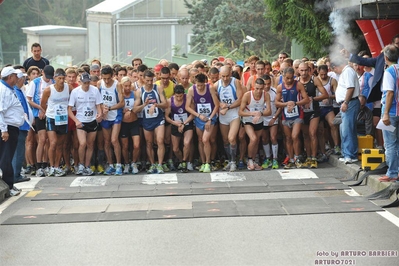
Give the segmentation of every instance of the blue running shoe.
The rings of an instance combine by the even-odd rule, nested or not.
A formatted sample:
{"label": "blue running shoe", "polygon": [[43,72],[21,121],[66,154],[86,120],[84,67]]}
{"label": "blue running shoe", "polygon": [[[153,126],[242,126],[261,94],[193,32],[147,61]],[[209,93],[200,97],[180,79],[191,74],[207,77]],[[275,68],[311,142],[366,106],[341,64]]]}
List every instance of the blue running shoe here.
{"label": "blue running shoe", "polygon": [[107,175],[112,175],[114,174],[116,170],[113,166],[109,165],[105,171],[104,174]]}

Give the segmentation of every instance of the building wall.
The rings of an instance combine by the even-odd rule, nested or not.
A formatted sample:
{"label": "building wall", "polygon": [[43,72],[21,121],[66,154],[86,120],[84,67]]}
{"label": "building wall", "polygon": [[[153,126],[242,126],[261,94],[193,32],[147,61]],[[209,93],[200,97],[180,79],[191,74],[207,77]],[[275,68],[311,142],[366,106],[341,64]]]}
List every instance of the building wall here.
{"label": "building wall", "polygon": [[88,58],[93,59],[95,58],[101,60],[102,62],[111,64],[113,59],[114,46],[113,27],[113,19],[111,15],[107,14],[94,14],[90,13],[87,17],[88,46]]}
{"label": "building wall", "polygon": [[[145,58],[145,56],[159,58],[164,58],[170,60],[172,59],[172,47],[178,44],[181,48],[178,54],[187,53],[188,46],[187,39],[188,41],[187,35],[191,33],[192,26],[190,25],[167,24],[163,23],[159,24],[139,25],[132,23],[128,24],[121,24],[118,31],[117,44],[118,57],[117,61],[130,63],[132,58],[137,57]],[[131,53],[131,57],[127,55]]]}
{"label": "building wall", "polygon": [[42,50],[42,56],[46,57],[46,58],[51,60],[58,56],[68,56],[72,60],[68,60],[70,64],[76,64],[83,61],[87,59],[86,39],[86,35],[35,35],[27,34],[27,57],[32,56],[31,51],[31,45],[36,42],[40,43]]}

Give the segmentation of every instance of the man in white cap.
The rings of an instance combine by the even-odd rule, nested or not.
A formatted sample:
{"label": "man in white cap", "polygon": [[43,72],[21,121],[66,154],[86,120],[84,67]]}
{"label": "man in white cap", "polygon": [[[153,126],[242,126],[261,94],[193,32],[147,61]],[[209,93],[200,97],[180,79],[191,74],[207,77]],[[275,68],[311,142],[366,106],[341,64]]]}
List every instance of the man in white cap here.
{"label": "man in white cap", "polygon": [[4,181],[9,187],[11,197],[20,194],[20,190],[14,187],[14,175],[12,165],[12,160],[17,144],[19,132],[19,128],[24,122],[24,110],[13,88],[18,80],[17,71],[12,67],[6,67],[1,71],[0,90],[0,128],[1,132],[0,147],[0,167],[3,173],[2,177]]}
{"label": "man in white cap", "polygon": [[14,173],[14,182],[17,183],[21,182],[30,181],[30,177],[22,176],[21,174],[22,164],[25,159],[25,144],[28,133],[31,125],[32,125],[34,118],[33,113],[27,101],[26,96],[24,90],[24,85],[27,75],[27,74],[22,72],[20,69],[16,69],[17,75],[17,81],[14,87],[15,92],[23,108],[29,123],[25,121],[23,125],[19,127],[19,134],[15,153],[12,160],[12,164]]}

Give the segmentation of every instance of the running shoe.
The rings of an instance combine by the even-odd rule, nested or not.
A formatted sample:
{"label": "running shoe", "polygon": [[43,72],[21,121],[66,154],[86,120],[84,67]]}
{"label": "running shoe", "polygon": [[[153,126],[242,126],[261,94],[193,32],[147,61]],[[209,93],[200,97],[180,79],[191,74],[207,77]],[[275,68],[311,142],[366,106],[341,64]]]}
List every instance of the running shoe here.
{"label": "running shoe", "polygon": [[188,171],[187,167],[187,163],[185,162],[183,162],[179,165],[181,165],[180,171],[183,173],[187,173]]}
{"label": "running shoe", "polygon": [[317,168],[318,167],[318,163],[316,158],[313,158],[311,159],[310,168]]}
{"label": "running shoe", "polygon": [[341,149],[338,145],[334,147],[334,154],[337,155],[341,155]]}
{"label": "running shoe", "polygon": [[296,164],[293,162],[289,161],[284,167],[284,169],[291,169],[296,168]]}
{"label": "running shoe", "polygon": [[287,165],[290,161],[289,155],[288,157],[287,155],[282,163],[282,165]]}
{"label": "running shoe", "polygon": [[89,167],[86,167],[83,172],[84,177],[85,176],[89,176],[94,175],[94,171],[91,171],[93,170]]}
{"label": "running shoe", "polygon": [[329,161],[328,160],[328,158],[326,154],[322,154],[320,157],[320,158],[317,159],[317,162],[322,163]]}
{"label": "running shoe", "polygon": [[194,170],[193,165],[191,162],[188,162],[187,165],[187,170],[189,171],[193,171]]}
{"label": "running shoe", "polygon": [[132,174],[137,174],[139,171],[136,163],[131,163]]}
{"label": "running shoe", "polygon": [[278,169],[279,167],[278,161],[275,159],[273,159],[272,165],[272,169]]}
{"label": "running shoe", "polygon": [[125,164],[124,167],[123,175],[124,174],[129,174],[130,172],[130,165],[129,164]]}
{"label": "running shoe", "polygon": [[53,174],[57,177],[59,177],[66,176],[66,175],[65,171],[60,168],[56,168],[54,172],[56,172]]}
{"label": "running shoe", "polygon": [[247,169],[251,171],[255,170],[254,163],[252,160],[249,160],[247,164]]}
{"label": "running shoe", "polygon": [[245,165],[243,161],[241,159],[238,164],[238,168],[239,170],[243,170],[245,167]]}
{"label": "running shoe", "polygon": [[18,196],[21,192],[21,190],[17,188],[14,186],[12,186],[14,187],[10,189],[10,196]]}
{"label": "running shoe", "polygon": [[95,165],[91,165],[90,168],[94,173],[96,170],[96,169]]}
{"label": "running shoe", "polygon": [[211,168],[210,164],[206,163],[204,166],[203,173],[210,173],[211,172]]}
{"label": "running shoe", "polygon": [[230,164],[230,168],[229,171],[231,172],[235,172],[237,169],[236,163],[235,162],[231,162]]}
{"label": "running shoe", "polygon": [[205,164],[202,164],[199,170],[199,172],[203,172],[205,167]]}
{"label": "running shoe", "polygon": [[266,169],[272,166],[272,161],[271,160],[267,158],[268,159],[265,159],[262,165],[262,168],[265,169]]}
{"label": "running shoe", "polygon": [[80,163],[76,172],[77,175],[82,175],[85,169],[85,167],[81,164]]}
{"label": "running shoe", "polygon": [[163,171],[165,172],[169,172],[170,170],[167,164],[168,163],[163,163],[165,164],[162,164]]}
{"label": "running shoe", "polygon": [[113,166],[109,165],[105,171],[104,174],[107,175],[112,175],[114,174],[116,170]]}
{"label": "running shoe", "polygon": [[104,174],[105,170],[104,172],[104,168],[100,163],[97,167],[97,171],[95,171],[99,174]]}
{"label": "running shoe", "polygon": [[174,164],[173,160],[171,159],[169,159],[167,163],[168,163],[168,168],[169,166],[170,171],[175,171],[176,170]]}
{"label": "running shoe", "polygon": [[122,175],[123,172],[122,167],[121,165],[117,165],[114,173],[116,175]]}
{"label": "running shoe", "polygon": [[311,166],[311,158],[308,157],[302,165],[302,168],[310,168]]}
{"label": "running shoe", "polygon": [[157,173],[157,169],[156,169],[155,165],[151,165],[147,171],[148,174],[153,174]]}
{"label": "running shoe", "polygon": [[295,162],[295,163],[296,168],[304,168],[305,163],[304,165],[298,158]]}
{"label": "running shoe", "polygon": [[44,172],[43,168],[38,168],[40,169],[37,169],[36,173],[36,177],[44,177],[45,176],[45,172]]}
{"label": "running shoe", "polygon": [[50,167],[48,172],[47,175],[47,176],[51,177],[49,176],[55,176],[55,171],[54,167]]}
{"label": "running shoe", "polygon": [[157,173],[159,174],[163,174],[164,173],[164,169],[163,165],[159,164],[158,164],[156,168]]}
{"label": "running shoe", "polygon": [[223,171],[230,171],[231,166],[231,162],[228,162],[223,169]]}

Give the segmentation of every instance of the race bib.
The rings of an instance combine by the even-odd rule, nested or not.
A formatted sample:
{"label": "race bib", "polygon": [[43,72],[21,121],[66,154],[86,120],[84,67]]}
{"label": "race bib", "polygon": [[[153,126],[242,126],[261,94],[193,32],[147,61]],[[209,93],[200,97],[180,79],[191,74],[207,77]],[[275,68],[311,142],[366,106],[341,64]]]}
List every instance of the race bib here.
{"label": "race bib", "polygon": [[303,111],[306,112],[313,112],[314,111],[313,106],[313,101],[311,101],[308,107],[309,108],[305,108],[305,106],[303,106]]}
{"label": "race bib", "polygon": [[199,114],[208,117],[210,116],[212,111],[211,105],[210,103],[200,104],[201,103],[197,104],[197,109]]}
{"label": "race bib", "polygon": [[262,107],[258,107],[256,106],[248,109],[250,109],[250,112],[260,112],[258,111],[263,112],[263,108]]}
{"label": "race bib", "polygon": [[150,114],[150,109],[152,105],[147,105],[144,109],[144,113],[146,118],[156,118],[158,115],[158,108],[156,107],[155,106],[153,114]]}
{"label": "race bib", "polygon": [[183,123],[187,120],[188,116],[187,113],[182,113],[184,114],[174,114],[174,121],[179,121]]}
{"label": "race bib", "polygon": [[66,125],[68,122],[68,114],[66,109],[62,109],[62,107],[61,107],[56,110],[55,121],[55,125]]}
{"label": "race bib", "polygon": [[284,113],[286,118],[292,118],[290,119],[294,118],[299,117],[299,109],[297,105],[296,104],[294,108],[293,108],[291,112],[288,112],[288,106],[284,107]]}
{"label": "race bib", "polygon": [[133,107],[134,103],[134,99],[130,99],[132,98],[128,99],[125,99],[125,108],[127,108],[131,110]]}
{"label": "race bib", "polygon": [[87,107],[83,114],[85,118],[85,121],[89,121],[93,120],[94,116],[94,110],[92,108],[88,107]]}
{"label": "race bib", "polygon": [[222,102],[226,104],[232,104],[234,101],[234,96],[232,92],[230,91],[232,90],[228,90],[223,92],[222,92],[219,97],[220,97],[221,101]]}

